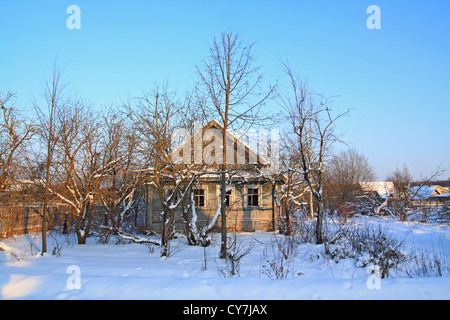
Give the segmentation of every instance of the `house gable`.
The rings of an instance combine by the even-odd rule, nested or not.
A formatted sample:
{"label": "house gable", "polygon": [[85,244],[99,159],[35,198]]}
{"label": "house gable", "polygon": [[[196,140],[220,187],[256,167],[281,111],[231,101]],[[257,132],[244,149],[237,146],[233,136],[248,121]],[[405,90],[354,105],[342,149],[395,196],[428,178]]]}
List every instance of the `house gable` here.
{"label": "house gable", "polygon": [[[237,131],[227,130],[226,135],[227,143],[227,147],[225,159],[223,159],[223,125],[216,120],[212,120],[191,135],[186,135],[183,140],[173,151],[172,156],[175,161],[187,165],[191,164],[202,165],[206,165],[210,168],[215,168],[222,164],[226,164],[228,168],[242,169],[246,170],[254,168],[266,168],[270,167],[270,161],[264,156],[256,151],[246,143],[241,138],[257,139],[251,135],[246,135],[244,131],[238,135]],[[259,149],[267,148],[260,143]]]}

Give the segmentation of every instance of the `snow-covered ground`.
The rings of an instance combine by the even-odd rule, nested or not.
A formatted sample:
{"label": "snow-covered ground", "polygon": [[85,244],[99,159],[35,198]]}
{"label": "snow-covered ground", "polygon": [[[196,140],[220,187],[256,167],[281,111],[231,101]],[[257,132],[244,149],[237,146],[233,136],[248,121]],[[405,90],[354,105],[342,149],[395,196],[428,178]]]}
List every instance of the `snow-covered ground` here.
{"label": "snow-covered ground", "polygon": [[93,238],[85,245],[77,245],[72,237],[57,236],[60,247],[60,256],[50,254],[55,246],[55,240],[48,236],[49,254],[42,256],[37,253],[41,243],[39,234],[24,235],[0,241],[0,292],[1,299],[213,299],[262,299],[450,299],[450,277],[448,270],[450,239],[448,226],[435,224],[405,223],[392,220],[379,220],[371,218],[357,218],[352,222],[387,226],[392,234],[406,241],[406,251],[439,253],[445,271],[442,277],[409,278],[402,269],[394,271],[387,279],[380,279],[365,268],[357,267],[355,259],[343,259],[336,263],[325,256],[324,245],[300,244],[294,259],[288,266],[289,272],[285,279],[271,279],[268,275],[268,260],[275,237],[283,237],[273,233],[242,233],[237,236],[243,249],[251,245],[251,252],[242,259],[238,276],[224,277],[228,269],[222,260],[216,258],[219,250],[219,236],[214,234],[212,246],[205,248],[188,246],[183,238],[171,241],[171,255],[168,259],[159,257],[159,248],[136,244],[105,245],[97,244]]}

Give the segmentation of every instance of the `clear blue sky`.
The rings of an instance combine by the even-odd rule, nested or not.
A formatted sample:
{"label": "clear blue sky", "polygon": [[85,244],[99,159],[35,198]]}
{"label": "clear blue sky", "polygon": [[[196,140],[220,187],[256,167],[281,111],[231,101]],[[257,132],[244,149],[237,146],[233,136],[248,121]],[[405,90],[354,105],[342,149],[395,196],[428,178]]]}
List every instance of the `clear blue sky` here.
{"label": "clear blue sky", "polygon": [[[97,1],[58,0],[48,1],[0,0],[0,92],[10,91],[17,92],[21,108],[28,109],[30,96],[39,94],[44,75],[50,75],[55,57],[64,68],[63,75],[73,91],[98,105],[116,104],[129,95],[139,94],[140,89],[147,89],[166,80],[175,88],[181,91],[190,86],[195,78],[194,66],[208,53],[208,44],[223,31],[240,33],[243,39],[255,43],[256,63],[262,67],[268,80],[275,81],[281,74],[276,55],[287,56],[294,70],[309,80],[310,87],[329,96],[336,96],[334,106],[338,112],[351,108],[351,116],[339,122],[338,131],[345,132],[343,139],[367,156],[380,179],[405,163],[416,178],[428,175],[439,165],[449,169],[441,178],[450,178],[450,0],[419,1],[415,0],[344,0],[340,1],[310,0],[275,1],[253,0],[219,0]],[[81,10],[81,30],[69,30],[66,26],[67,6],[77,4]],[[374,4],[381,8],[381,30],[370,30],[366,27],[367,7]]]}

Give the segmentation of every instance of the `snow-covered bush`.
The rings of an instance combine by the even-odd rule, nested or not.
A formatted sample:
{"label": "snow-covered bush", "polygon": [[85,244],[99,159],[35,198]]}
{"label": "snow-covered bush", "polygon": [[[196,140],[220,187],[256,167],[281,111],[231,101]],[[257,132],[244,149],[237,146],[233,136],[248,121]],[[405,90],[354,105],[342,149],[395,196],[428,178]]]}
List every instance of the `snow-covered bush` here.
{"label": "snow-covered bush", "polygon": [[346,226],[342,225],[337,231],[332,239],[325,242],[325,252],[336,263],[343,259],[349,258],[354,259],[357,267],[366,267],[370,265],[377,265],[380,269],[382,278],[388,277],[391,269],[398,269],[410,258],[404,249],[404,241],[391,236],[387,228],[382,228],[380,224],[376,229],[367,225],[362,227],[354,225],[350,226]]}
{"label": "snow-covered bush", "polygon": [[325,241],[326,252],[332,260],[336,262],[336,263],[343,259],[350,258],[354,258],[357,254],[352,245],[350,240],[345,238],[341,239],[338,239],[332,243],[326,243]]}
{"label": "snow-covered bush", "polygon": [[224,277],[228,277],[239,276],[241,259],[250,253],[253,247],[253,243],[246,244],[245,245],[241,237],[237,237],[237,233],[234,233],[230,243],[227,249],[227,256],[225,260],[225,265],[223,266],[218,265],[218,270],[220,275]]}
{"label": "snow-covered bush", "polygon": [[271,279],[286,279],[292,268],[293,262],[294,261],[289,261],[280,256],[277,257],[271,259],[267,259],[265,263],[261,266],[261,272],[267,276]]}
{"label": "snow-covered bush", "polygon": [[307,219],[303,217],[299,217],[297,215],[293,221],[293,228],[292,226],[293,234],[297,242],[300,243],[315,243],[316,239],[315,237],[316,229],[315,231],[316,224],[314,219]]}
{"label": "snow-covered bush", "polygon": [[298,252],[298,249],[300,242],[298,237],[293,235],[287,235],[283,236],[275,236],[273,240],[264,247],[263,254],[264,263],[261,266],[261,272],[271,279],[282,279],[287,278],[293,268],[295,259]]}
{"label": "snow-covered bush", "polygon": [[365,267],[371,265],[375,265],[380,267],[381,273],[381,278],[385,278],[389,276],[390,269],[399,269],[403,263],[405,263],[408,259],[408,254],[404,250],[400,249],[399,244],[389,244],[383,245],[381,240],[375,247],[364,255],[359,257],[357,263],[357,267]]}

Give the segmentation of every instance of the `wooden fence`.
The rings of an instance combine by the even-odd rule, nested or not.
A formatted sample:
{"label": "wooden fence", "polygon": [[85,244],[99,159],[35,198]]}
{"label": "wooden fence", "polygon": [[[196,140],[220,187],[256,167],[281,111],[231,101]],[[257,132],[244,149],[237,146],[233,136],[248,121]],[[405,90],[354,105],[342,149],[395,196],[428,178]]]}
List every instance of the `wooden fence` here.
{"label": "wooden fence", "polygon": [[[10,206],[0,206],[0,239],[10,237],[14,235],[26,234],[40,232],[42,227],[42,206],[22,206],[18,207]],[[65,213],[67,208],[59,206],[53,206],[48,209],[48,229],[50,230],[55,226],[61,226],[64,224],[64,220],[69,217]]]}

